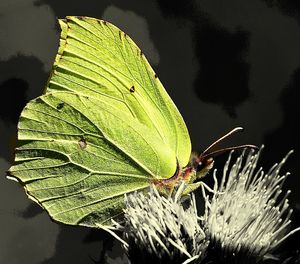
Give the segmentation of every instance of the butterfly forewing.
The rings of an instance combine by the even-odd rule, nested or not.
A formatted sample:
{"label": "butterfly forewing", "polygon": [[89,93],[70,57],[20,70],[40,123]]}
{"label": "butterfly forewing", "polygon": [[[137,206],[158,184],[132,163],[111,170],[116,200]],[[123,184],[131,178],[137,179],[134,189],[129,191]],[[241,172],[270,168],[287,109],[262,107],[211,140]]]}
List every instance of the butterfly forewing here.
{"label": "butterfly forewing", "polygon": [[105,21],[84,17],[68,17],[60,22],[62,30],[61,39],[61,47],[55,63],[54,71],[49,81],[47,91],[59,89],[71,90],[81,94],[92,96],[97,98],[100,93],[115,100],[118,105],[122,105],[131,116],[147,126],[156,133],[158,137],[170,147],[174,152],[181,166],[185,166],[189,159],[191,151],[191,145],[189,135],[185,124],[178,110],[166,92],[158,78],[140,49],[131,39],[129,36],[113,25]]}

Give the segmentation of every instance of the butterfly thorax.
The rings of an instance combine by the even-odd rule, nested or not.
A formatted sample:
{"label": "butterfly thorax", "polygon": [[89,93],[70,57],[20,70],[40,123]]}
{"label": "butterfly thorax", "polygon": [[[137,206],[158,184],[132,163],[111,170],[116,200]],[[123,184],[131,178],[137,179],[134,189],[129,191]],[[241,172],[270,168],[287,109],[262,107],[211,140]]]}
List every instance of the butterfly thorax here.
{"label": "butterfly thorax", "polygon": [[211,158],[203,158],[199,155],[192,153],[189,163],[186,167],[181,168],[177,162],[177,167],[175,172],[173,176],[169,178],[165,179],[156,179],[152,182],[156,187],[162,194],[167,194],[172,193],[175,187],[183,181],[188,185],[198,181],[206,175],[213,166],[214,160]]}

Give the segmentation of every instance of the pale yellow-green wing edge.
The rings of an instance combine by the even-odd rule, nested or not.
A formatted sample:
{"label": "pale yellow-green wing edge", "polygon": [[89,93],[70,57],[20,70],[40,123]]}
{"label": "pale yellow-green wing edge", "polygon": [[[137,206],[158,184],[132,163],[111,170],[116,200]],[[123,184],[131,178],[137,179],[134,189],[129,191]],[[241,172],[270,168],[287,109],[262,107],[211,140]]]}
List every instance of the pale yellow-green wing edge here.
{"label": "pale yellow-green wing edge", "polygon": [[164,171],[169,174],[174,165],[169,159],[172,155],[166,146],[164,153],[159,149],[165,145],[157,140],[156,135],[152,135],[148,128],[127,116],[106,101],[104,102],[69,92],[53,92],[42,96],[28,103],[22,112],[18,126],[18,133],[19,145],[16,150],[15,163],[9,170],[9,175],[15,178],[23,184],[29,197],[46,209],[53,220],[67,224],[96,227],[100,225],[111,225],[111,219],[121,215],[124,204],[124,194],[147,189],[158,171]]}
{"label": "pale yellow-green wing edge", "polygon": [[[191,144],[189,134],[183,119],[175,105],[167,93],[145,57],[141,51],[128,35],[110,23],[102,20],[86,17],[75,17],[71,16],[64,19],[60,20],[61,29],[60,46],[55,61],[52,73],[47,86],[47,91],[66,89],[78,92],[87,93],[91,96],[97,97],[99,93],[115,99],[116,104],[125,106],[127,112],[144,124],[157,131],[161,138],[174,152],[181,166],[184,167],[189,161],[191,150]],[[89,87],[75,87],[70,84],[76,82],[78,77],[77,73],[81,73],[85,68],[92,69],[89,73],[83,72],[88,79],[84,85]],[[70,76],[70,67],[73,72],[75,67],[76,76],[70,81],[63,79]],[[131,87],[135,87],[135,93],[130,92]],[[95,58],[99,58],[95,64]]]}

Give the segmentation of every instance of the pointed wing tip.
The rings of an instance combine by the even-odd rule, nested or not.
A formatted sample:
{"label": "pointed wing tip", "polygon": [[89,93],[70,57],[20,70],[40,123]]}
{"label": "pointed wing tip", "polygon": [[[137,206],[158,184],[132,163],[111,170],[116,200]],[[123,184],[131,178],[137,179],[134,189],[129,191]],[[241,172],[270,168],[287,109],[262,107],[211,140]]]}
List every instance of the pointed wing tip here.
{"label": "pointed wing tip", "polygon": [[[111,23],[108,21],[102,19],[86,16],[67,16],[64,18],[58,19],[60,25],[63,31],[62,25],[63,27],[67,27],[68,22],[71,21],[75,22],[76,23],[77,21],[94,22],[101,24],[105,26],[116,27]],[[119,28],[116,29],[120,30]]]}

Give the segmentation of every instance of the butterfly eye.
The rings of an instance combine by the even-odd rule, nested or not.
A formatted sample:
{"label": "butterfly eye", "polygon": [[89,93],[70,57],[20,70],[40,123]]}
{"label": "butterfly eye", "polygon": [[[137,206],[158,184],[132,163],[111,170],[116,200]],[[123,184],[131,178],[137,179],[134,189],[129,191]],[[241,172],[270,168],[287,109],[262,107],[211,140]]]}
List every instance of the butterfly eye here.
{"label": "butterfly eye", "polygon": [[196,171],[198,172],[206,168],[207,167],[209,167],[213,162],[213,158],[202,158],[202,160],[198,162]]}
{"label": "butterfly eye", "polygon": [[205,167],[204,163],[200,161],[197,165],[197,171],[200,171]]}

